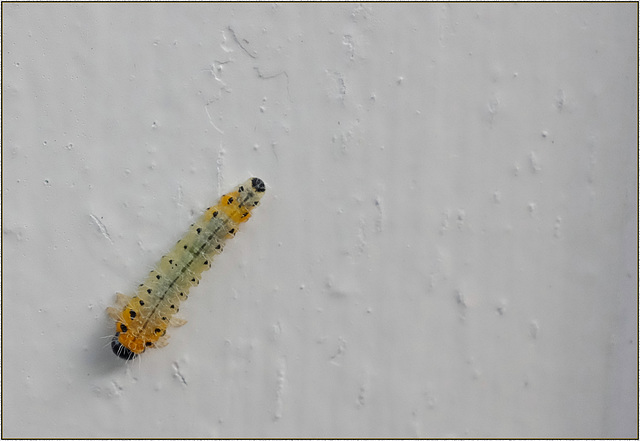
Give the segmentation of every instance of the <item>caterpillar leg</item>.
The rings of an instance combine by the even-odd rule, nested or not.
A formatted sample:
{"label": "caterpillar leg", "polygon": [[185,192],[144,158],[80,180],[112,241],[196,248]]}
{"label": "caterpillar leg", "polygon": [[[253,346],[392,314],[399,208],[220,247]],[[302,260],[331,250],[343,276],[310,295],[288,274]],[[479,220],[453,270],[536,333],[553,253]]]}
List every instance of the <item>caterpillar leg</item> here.
{"label": "caterpillar leg", "polygon": [[154,344],[155,347],[157,348],[161,348],[166,346],[167,344],[168,346],[169,335],[164,335],[164,336],[159,338]]}
{"label": "caterpillar leg", "polygon": [[178,327],[182,326],[187,323],[187,320],[183,318],[179,317],[178,317],[174,315],[170,318],[169,325],[173,327]]}
{"label": "caterpillar leg", "polygon": [[127,305],[131,298],[131,297],[125,295],[121,293],[116,293],[116,299],[115,306],[106,308],[106,311],[110,318],[116,321],[120,320],[120,315],[125,306]]}

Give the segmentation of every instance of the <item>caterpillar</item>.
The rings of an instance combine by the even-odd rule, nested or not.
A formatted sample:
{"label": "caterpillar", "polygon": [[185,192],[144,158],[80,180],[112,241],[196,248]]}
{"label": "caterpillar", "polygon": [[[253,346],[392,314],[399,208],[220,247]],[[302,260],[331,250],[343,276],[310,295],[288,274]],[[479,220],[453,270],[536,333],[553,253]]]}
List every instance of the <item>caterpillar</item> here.
{"label": "caterpillar", "polygon": [[170,252],[166,254],[149,274],[145,281],[138,286],[135,295],[129,296],[120,293],[116,293],[116,306],[107,308],[107,313],[116,323],[116,331],[111,341],[111,348],[118,357],[129,361],[151,347],[164,347],[169,337],[165,332],[169,326],[181,326],[187,321],[174,315],[179,311],[180,302],[187,300],[190,287],[198,285],[203,271],[211,267],[211,260],[222,251],[224,242],[235,235],[240,224],[248,220],[254,207],[258,205],[265,191],[265,184],[260,178],[252,177],[222,197],[217,205],[208,208],[200,218],[190,227],[185,236],[176,243]]}

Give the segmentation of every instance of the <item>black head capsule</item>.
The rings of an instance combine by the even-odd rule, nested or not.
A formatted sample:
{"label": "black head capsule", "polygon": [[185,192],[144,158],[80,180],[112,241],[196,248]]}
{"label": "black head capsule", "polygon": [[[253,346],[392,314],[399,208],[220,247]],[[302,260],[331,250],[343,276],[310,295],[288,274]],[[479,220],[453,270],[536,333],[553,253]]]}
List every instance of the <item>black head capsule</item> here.
{"label": "black head capsule", "polygon": [[111,347],[114,354],[123,359],[127,360],[131,360],[137,356],[136,354],[124,346],[119,342],[118,337],[120,333],[118,331],[114,336],[111,342]]}
{"label": "black head capsule", "polygon": [[264,192],[265,190],[265,184],[260,178],[254,177],[252,178],[251,179],[251,184],[255,191],[258,192]]}

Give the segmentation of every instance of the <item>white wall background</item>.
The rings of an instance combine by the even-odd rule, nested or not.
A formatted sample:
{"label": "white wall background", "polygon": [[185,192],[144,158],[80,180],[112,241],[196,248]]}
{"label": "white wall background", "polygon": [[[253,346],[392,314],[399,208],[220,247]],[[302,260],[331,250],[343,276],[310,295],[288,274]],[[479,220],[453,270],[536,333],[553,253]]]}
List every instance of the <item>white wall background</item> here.
{"label": "white wall background", "polygon": [[[637,4],[6,4],[3,11],[3,410],[4,437],[637,437]],[[171,344],[126,365],[107,346],[115,328],[104,312],[117,291],[130,292],[196,217],[222,193],[253,174],[269,184],[263,203],[181,308],[189,324],[172,332]]]}

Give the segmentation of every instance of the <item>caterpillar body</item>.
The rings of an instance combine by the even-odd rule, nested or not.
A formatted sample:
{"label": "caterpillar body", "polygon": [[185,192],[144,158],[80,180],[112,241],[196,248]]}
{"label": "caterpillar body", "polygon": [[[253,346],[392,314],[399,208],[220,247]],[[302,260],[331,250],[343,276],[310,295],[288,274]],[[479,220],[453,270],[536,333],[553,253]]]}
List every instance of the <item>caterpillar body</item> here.
{"label": "caterpillar body", "polygon": [[199,283],[203,271],[211,267],[211,260],[222,251],[224,242],[235,235],[240,224],[248,220],[254,207],[258,205],[265,191],[265,184],[261,179],[253,177],[221,197],[218,205],[208,208],[205,212],[189,229],[185,236],[177,242],[171,251],[164,256],[132,296],[117,293],[116,307],[107,308],[108,315],[116,321],[116,332],[111,342],[112,351],[121,358],[129,360],[144,352],[148,347],[161,347],[167,344],[166,330],[168,326],[179,326],[187,322],[173,315],[179,311],[180,302],[187,299],[189,289]]}

